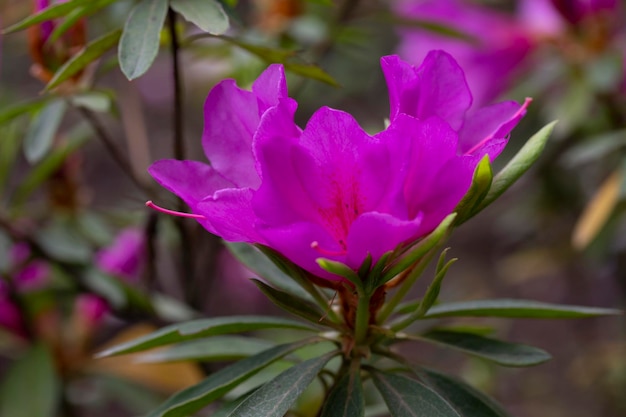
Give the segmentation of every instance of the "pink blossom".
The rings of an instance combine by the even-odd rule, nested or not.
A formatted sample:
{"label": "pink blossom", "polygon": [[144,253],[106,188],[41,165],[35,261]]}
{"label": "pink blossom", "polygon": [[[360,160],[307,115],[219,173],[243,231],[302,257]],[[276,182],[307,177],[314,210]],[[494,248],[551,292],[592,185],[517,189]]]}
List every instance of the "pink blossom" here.
{"label": "pink blossom", "polygon": [[102,270],[110,274],[126,280],[132,283],[136,283],[140,279],[140,274],[146,259],[145,242],[144,234],[142,230],[135,228],[127,228],[119,233],[112,244],[108,247],[99,251],[96,255],[96,264]]}
{"label": "pink blossom", "polygon": [[399,29],[400,41],[397,51],[400,56],[413,64],[422,61],[431,49],[441,49],[451,54],[459,63],[463,69],[476,103],[487,104],[503,93],[520,70],[520,65],[531,50],[532,42],[525,28],[517,22],[513,16],[464,0],[401,0],[393,3],[395,13],[403,18],[438,24],[456,31],[466,38],[436,32],[432,30],[415,26],[406,26]]}
{"label": "pink blossom", "polygon": [[288,96],[283,66],[271,65],[254,83],[251,91],[242,90],[231,80],[222,81],[210,93],[205,104],[204,150],[212,165],[194,161],[160,160],[150,167],[149,172],[161,185],[180,196],[190,207],[195,218],[209,231],[229,241],[241,241],[269,246],[311,273],[333,281],[341,279],[319,268],[316,260],[321,257],[341,262],[356,270],[369,254],[375,261],[398,246],[412,242],[428,233],[452,212],[469,187],[476,164],[486,153],[495,158],[503,148],[508,134],[525,112],[525,107],[513,102],[502,103],[473,112],[472,118],[467,116],[472,100],[463,72],[451,56],[439,50],[427,55],[421,67],[415,68],[394,56],[382,58],[382,64],[390,91],[391,123],[388,129],[375,135],[367,134],[350,114],[323,106],[312,117],[302,130],[293,121],[297,103]]}

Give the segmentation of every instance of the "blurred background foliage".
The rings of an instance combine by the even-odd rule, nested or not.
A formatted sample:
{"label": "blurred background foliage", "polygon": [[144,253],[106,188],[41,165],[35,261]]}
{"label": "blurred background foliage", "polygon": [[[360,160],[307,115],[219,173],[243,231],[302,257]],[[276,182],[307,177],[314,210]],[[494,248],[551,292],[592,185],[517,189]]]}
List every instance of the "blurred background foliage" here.
{"label": "blurred background foliage", "polygon": [[[174,0],[165,26],[123,28],[140,2],[126,0],[75,1],[78,5],[55,16],[53,28],[42,22],[1,36],[0,110],[0,417],[137,415],[155,407],[168,394],[193,383],[229,360],[260,349],[251,338],[233,357],[212,357],[198,362],[132,363],[134,356],[94,360],[95,351],[170,323],[200,316],[278,312],[248,280],[253,274],[237,263],[223,245],[194,222],[158,216],[143,206],[152,198],[174,208],[179,202],[157,188],[145,171],[153,160],[178,155],[201,161],[202,104],[210,87],[225,78],[235,78],[239,85],[247,86],[270,62],[281,62],[287,67],[290,95],[299,101],[298,118],[301,125],[323,104],[351,112],[368,132],[383,130],[389,102],[378,59],[393,52],[418,65],[425,50],[443,48],[453,53],[466,70],[478,104],[530,96],[535,102],[496,164],[506,162],[528,136],[550,120],[559,119],[556,132],[539,162],[512,190],[455,234],[449,245],[461,262],[452,269],[440,298],[447,300],[516,297],[552,302],[624,308],[626,297],[626,152],[626,5],[617,1],[578,13],[574,1],[526,0],[508,1],[246,0],[213,1],[214,14],[195,16]],[[425,346],[408,354],[421,363],[436,362],[493,395],[515,416],[622,416],[626,411],[626,330],[623,317],[564,322],[517,320],[498,331],[549,350],[556,359],[533,370],[498,370],[477,359],[469,360]],[[0,0],[0,24],[5,29],[33,14],[36,1]],[[155,60],[150,59],[150,44],[138,54],[115,53],[131,30],[156,34]],[[310,416],[315,408],[315,387],[300,402],[301,416]],[[226,338],[215,343],[233,347],[239,341]],[[472,320],[471,325],[489,327],[490,320]]]}

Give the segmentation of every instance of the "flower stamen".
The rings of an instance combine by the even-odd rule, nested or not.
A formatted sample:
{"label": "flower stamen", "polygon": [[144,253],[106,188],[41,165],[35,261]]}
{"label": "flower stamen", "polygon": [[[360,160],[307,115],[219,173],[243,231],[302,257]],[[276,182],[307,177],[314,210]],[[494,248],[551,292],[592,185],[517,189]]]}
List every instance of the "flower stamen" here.
{"label": "flower stamen", "polygon": [[155,204],[150,200],[145,203],[146,206],[151,208],[157,211],[170,215],[178,217],[197,219],[206,219],[206,217],[202,215],[197,214],[180,212],[167,209],[159,206]]}
{"label": "flower stamen", "polygon": [[310,246],[321,254],[323,255],[330,256],[342,256],[346,255],[347,251],[331,251],[320,247],[319,242],[315,241],[313,241]]}

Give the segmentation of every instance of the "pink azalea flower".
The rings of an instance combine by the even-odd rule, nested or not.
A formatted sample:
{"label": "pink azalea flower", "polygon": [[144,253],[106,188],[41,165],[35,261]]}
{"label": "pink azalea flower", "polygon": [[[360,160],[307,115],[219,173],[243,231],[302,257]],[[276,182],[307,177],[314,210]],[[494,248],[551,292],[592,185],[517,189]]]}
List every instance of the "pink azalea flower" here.
{"label": "pink azalea flower", "polygon": [[90,329],[92,330],[100,324],[105,316],[110,310],[108,303],[102,297],[92,294],[80,294],[75,301],[75,313],[79,320],[84,326],[85,329]]}
{"label": "pink azalea flower", "polygon": [[11,247],[9,255],[13,265],[20,266],[16,271],[13,277],[16,288],[20,291],[25,292],[38,290],[43,288],[49,283],[51,276],[51,270],[49,264],[37,259],[28,260],[31,256],[31,250],[28,244],[20,242]]}
{"label": "pink azalea flower", "polygon": [[519,71],[520,65],[531,50],[532,43],[524,27],[516,22],[514,17],[465,0],[401,0],[393,3],[395,13],[400,17],[438,24],[454,29],[469,38],[465,39],[435,32],[424,28],[414,27],[404,27],[399,31],[400,41],[397,51],[400,56],[412,63],[420,63],[431,49],[441,49],[451,54],[459,63],[463,69],[476,103],[487,104],[500,95],[509,87],[512,80]]}
{"label": "pink azalea flower", "polygon": [[281,65],[272,65],[255,81],[251,91],[242,90],[231,80],[225,80],[211,91],[205,104],[204,150],[212,165],[194,161],[162,160],[153,164],[148,171],[160,184],[185,200],[200,223],[209,231],[229,241],[241,241],[269,246],[311,273],[330,280],[341,280],[320,268],[315,261],[321,257],[341,262],[354,269],[358,269],[369,253],[375,261],[398,246],[412,242],[433,230],[455,207],[469,188],[476,164],[486,154],[495,157],[503,148],[508,134],[525,112],[525,107],[513,102],[504,103],[476,111],[470,119],[466,115],[472,100],[462,71],[451,56],[441,51],[434,51],[426,57],[421,67],[415,68],[396,57],[386,57],[381,60],[390,90],[391,123],[388,129],[372,136],[366,133],[348,113],[324,107],[317,111],[302,130],[292,120],[298,103],[288,97],[284,71]]}
{"label": "pink azalea flower", "polygon": [[131,283],[135,283],[139,280],[141,271],[145,262],[146,255],[145,246],[145,238],[142,230],[135,228],[127,228],[119,233],[112,244],[108,247],[99,251],[96,255],[96,264],[101,270],[110,274],[126,280]]}

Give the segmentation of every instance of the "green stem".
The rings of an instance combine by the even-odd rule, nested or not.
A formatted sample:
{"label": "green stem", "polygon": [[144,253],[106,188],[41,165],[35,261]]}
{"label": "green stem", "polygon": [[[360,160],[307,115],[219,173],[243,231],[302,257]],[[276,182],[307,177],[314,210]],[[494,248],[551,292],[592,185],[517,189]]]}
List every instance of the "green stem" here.
{"label": "green stem", "polygon": [[357,288],[358,296],[358,300],[356,316],[355,323],[355,342],[357,346],[363,344],[367,336],[368,332],[370,317],[370,303],[371,295],[366,295],[364,291],[360,288]]}
{"label": "green stem", "polygon": [[383,306],[378,315],[378,323],[384,323],[387,318],[392,314],[397,306],[406,296],[417,280],[422,274],[434,256],[437,252],[441,245],[437,245],[429,251],[417,264],[390,300]]}

